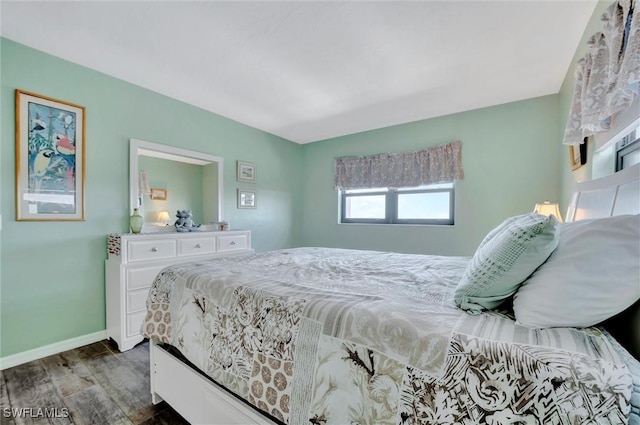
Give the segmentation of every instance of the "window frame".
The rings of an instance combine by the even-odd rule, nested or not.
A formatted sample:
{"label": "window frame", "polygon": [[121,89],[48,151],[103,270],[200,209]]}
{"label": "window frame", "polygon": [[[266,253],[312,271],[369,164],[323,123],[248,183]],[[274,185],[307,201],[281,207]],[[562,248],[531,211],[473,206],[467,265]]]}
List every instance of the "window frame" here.
{"label": "window frame", "polygon": [[640,137],[632,141],[627,141],[626,144],[624,138],[621,144],[620,141],[618,146],[622,145],[616,151],[616,172],[620,171],[630,166],[625,164],[624,160],[626,156],[635,151],[640,150]]}
{"label": "window frame", "polygon": [[[451,183],[451,187],[423,188],[381,188],[376,191],[373,187],[371,191],[356,193],[346,193],[349,191],[340,189],[340,209],[339,224],[375,224],[406,225],[434,225],[453,226],[455,223],[455,183]],[[398,194],[414,194],[417,193],[449,193],[449,219],[398,219]],[[385,195],[385,219],[350,218],[346,218],[346,206],[348,197],[370,196]]]}
{"label": "window frame", "polygon": [[628,165],[624,163],[624,159],[627,155],[640,149],[640,125],[636,128],[626,135],[616,143],[615,160],[615,170],[616,172],[620,171],[628,166]]}

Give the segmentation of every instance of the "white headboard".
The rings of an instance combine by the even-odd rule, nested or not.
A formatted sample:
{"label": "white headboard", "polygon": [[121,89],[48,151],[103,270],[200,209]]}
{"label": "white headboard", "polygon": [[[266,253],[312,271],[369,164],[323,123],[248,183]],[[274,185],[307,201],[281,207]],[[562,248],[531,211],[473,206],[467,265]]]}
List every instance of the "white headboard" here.
{"label": "white headboard", "polygon": [[567,214],[566,221],[575,221],[584,219],[608,217],[626,214],[640,214],[640,163],[633,166],[603,178],[577,183]]}
{"label": "white headboard", "polygon": [[[640,163],[629,168],[602,178],[590,181],[577,183],[576,188],[567,215],[566,221],[575,221],[583,219],[608,217],[626,214],[640,214]],[[640,332],[636,332],[640,327],[640,299],[629,308],[604,322],[600,324],[623,345],[631,355],[640,361]]]}

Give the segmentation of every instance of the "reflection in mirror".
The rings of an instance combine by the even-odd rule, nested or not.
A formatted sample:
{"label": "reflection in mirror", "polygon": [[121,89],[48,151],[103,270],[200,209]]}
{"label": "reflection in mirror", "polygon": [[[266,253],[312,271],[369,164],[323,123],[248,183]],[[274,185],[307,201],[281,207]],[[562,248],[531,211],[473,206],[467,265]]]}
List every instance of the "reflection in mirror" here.
{"label": "reflection in mirror", "polygon": [[203,230],[215,230],[216,226],[208,226],[208,224],[222,221],[222,195],[223,161],[221,157],[135,139],[130,139],[130,209],[138,208],[145,222],[142,232],[173,231],[176,218],[176,210],[192,210],[194,223],[203,224]]}

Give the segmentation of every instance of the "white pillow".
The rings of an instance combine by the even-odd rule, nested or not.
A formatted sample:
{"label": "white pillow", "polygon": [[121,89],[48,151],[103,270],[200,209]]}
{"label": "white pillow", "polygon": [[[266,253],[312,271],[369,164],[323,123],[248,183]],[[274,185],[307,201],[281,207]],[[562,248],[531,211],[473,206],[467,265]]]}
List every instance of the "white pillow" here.
{"label": "white pillow", "polygon": [[477,315],[483,310],[497,307],[514,293],[522,282],[539,266],[547,259],[558,243],[557,220],[553,217],[548,217],[533,213],[508,218],[488,234],[482,241],[468,265],[454,293],[455,302],[461,308]]}
{"label": "white pillow", "polygon": [[594,325],[624,310],[640,298],[640,215],[624,215],[615,217],[586,220],[562,224],[560,230],[560,240],[557,248],[549,258],[518,290],[514,298],[514,312],[518,323],[528,327],[585,327]]}

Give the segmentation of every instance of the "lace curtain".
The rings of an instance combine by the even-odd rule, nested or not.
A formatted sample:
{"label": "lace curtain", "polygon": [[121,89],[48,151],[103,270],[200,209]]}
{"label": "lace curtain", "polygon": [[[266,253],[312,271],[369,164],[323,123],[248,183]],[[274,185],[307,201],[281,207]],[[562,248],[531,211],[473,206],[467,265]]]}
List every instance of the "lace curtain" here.
{"label": "lace curtain", "polygon": [[451,142],[446,144],[427,148],[416,152],[395,154],[389,153],[364,156],[356,156],[340,157],[335,159],[335,189],[355,189],[393,187],[414,187],[422,185],[453,182],[464,178],[462,166],[462,147],[460,142]]}
{"label": "lace curtain", "polygon": [[588,53],[579,60],[575,72],[575,80],[574,93],[563,141],[566,145],[577,145],[583,143],[584,137],[609,130],[611,117],[630,106],[640,90],[640,9],[634,0],[619,0],[610,5],[602,15],[603,30],[593,35],[588,42]]}

